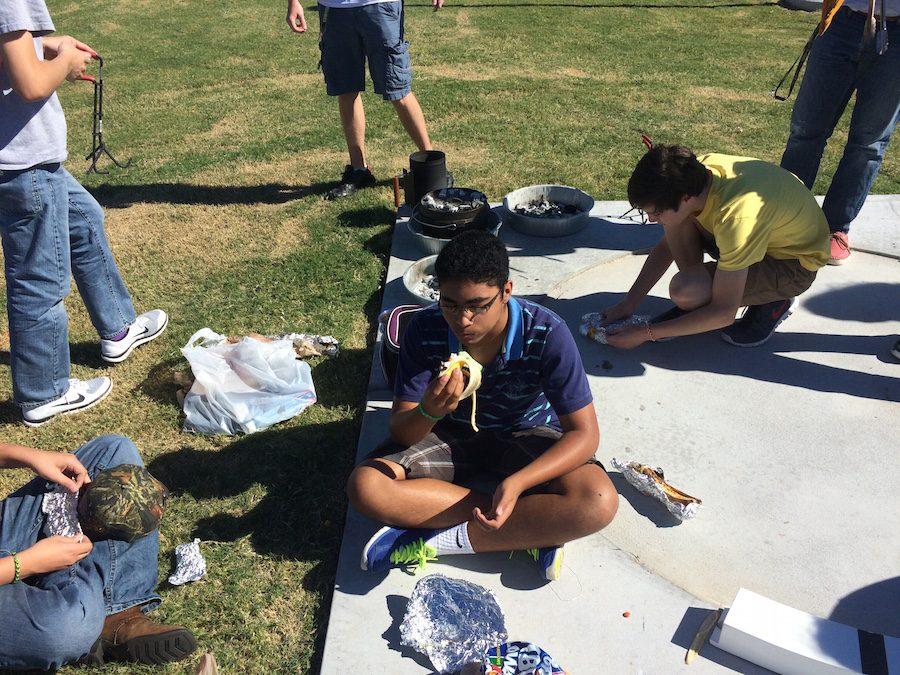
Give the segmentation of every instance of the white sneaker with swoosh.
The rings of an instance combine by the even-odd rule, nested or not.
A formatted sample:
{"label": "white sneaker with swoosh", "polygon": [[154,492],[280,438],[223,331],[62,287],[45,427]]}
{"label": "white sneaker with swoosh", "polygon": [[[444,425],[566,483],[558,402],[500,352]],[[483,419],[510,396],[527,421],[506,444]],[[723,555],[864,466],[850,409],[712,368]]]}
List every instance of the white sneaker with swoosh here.
{"label": "white sneaker with swoosh", "polygon": [[104,361],[111,363],[118,363],[128,358],[134,349],[156,338],[164,331],[168,324],[168,316],[162,309],[154,309],[138,316],[128,328],[128,332],[125,337],[117,341],[101,339],[101,356]]}
{"label": "white sneaker with swoosh", "polygon": [[107,377],[99,377],[84,381],[73,378],[69,378],[69,387],[66,393],[59,398],[32,409],[23,411],[23,423],[30,427],[41,426],[61,414],[71,414],[85,410],[95,405],[104,399],[110,392],[112,388],[112,381]]}

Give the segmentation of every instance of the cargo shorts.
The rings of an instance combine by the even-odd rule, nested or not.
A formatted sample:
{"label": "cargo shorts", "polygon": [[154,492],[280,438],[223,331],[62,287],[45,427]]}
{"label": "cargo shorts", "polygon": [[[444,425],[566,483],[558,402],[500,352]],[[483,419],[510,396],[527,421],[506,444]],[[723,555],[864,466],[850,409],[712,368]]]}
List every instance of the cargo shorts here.
{"label": "cargo shorts", "polygon": [[319,4],[321,65],[328,95],[334,96],[365,91],[365,67],[367,60],[375,92],[388,101],[400,100],[411,92],[412,72],[408,50],[409,44],[404,38],[404,13],[402,0],[390,0],[354,7],[336,9]]}
{"label": "cargo shorts", "polygon": [[[483,430],[475,433],[470,427],[445,420],[437,424],[424,439],[407,448],[389,439],[377,447],[365,460],[381,458],[403,466],[408,479],[429,478],[455,483],[463,483],[484,475],[502,480],[522,469],[553,446],[562,436],[562,431],[549,427],[538,427],[514,431],[501,431]],[[599,461],[593,458],[586,462],[605,470]],[[544,484],[533,488],[534,493],[543,491],[548,487]]]}
{"label": "cargo shorts", "polygon": [[[796,297],[809,289],[816,277],[817,272],[806,269],[797,259],[779,259],[766,255],[762,260],[749,266],[741,304],[745,306],[758,305]],[[719,259],[719,251],[714,239],[701,229],[701,233],[705,252],[715,259]],[[712,261],[703,264],[707,272],[714,280],[718,262]]]}

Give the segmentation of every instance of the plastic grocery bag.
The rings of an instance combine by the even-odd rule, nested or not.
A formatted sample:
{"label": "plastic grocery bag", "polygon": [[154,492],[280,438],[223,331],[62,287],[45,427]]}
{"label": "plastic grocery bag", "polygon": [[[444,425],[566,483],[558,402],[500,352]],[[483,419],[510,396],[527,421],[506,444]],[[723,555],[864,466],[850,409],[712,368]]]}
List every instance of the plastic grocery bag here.
{"label": "plastic grocery bag", "polygon": [[185,431],[208,434],[252,433],[297,415],[316,401],[310,366],[297,358],[291,340],[264,342],[247,337],[235,343],[206,327],[195,333],[181,350],[191,367],[195,380],[184,401],[183,407],[186,418],[183,427]]}

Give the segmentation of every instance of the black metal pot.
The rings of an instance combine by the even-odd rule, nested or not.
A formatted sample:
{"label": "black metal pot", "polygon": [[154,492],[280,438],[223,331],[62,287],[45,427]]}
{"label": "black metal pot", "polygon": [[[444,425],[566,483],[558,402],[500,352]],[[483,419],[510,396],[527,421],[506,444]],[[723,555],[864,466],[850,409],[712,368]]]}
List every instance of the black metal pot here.
{"label": "black metal pot", "polygon": [[412,217],[414,221],[425,235],[432,237],[443,239],[450,239],[463,232],[471,229],[478,230],[485,230],[490,228],[492,224],[489,216],[492,212],[490,208],[485,209],[476,219],[463,223],[433,223],[423,216],[420,207],[416,207],[413,211]]}
{"label": "black metal pot", "polygon": [[[419,215],[422,220],[435,225],[450,225],[465,226],[482,222],[489,208],[488,200],[485,194],[477,190],[466,188],[449,187],[430,191],[424,196],[419,204]],[[459,207],[454,211],[448,211],[433,207],[426,203],[429,197],[436,201],[453,203]],[[464,204],[471,204],[477,202],[474,206],[461,207]]]}

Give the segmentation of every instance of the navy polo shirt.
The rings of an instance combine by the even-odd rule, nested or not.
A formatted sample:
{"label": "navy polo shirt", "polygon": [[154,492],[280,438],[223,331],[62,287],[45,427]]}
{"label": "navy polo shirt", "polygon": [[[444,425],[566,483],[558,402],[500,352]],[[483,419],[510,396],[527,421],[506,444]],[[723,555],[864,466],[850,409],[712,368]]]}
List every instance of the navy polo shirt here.
{"label": "navy polo shirt", "polygon": [[[581,409],[593,400],[580,355],[568,326],[557,314],[535,303],[511,297],[507,305],[509,313],[505,344],[494,360],[483,368],[481,385],[477,392],[476,422],[480,429],[513,431],[547,425],[561,431],[558,417]],[[460,351],[460,346],[436,304],[415,313],[402,338],[394,395],[401,401],[418,402],[451,353]],[[471,399],[464,399],[450,417],[452,421],[468,425],[471,413]]]}

